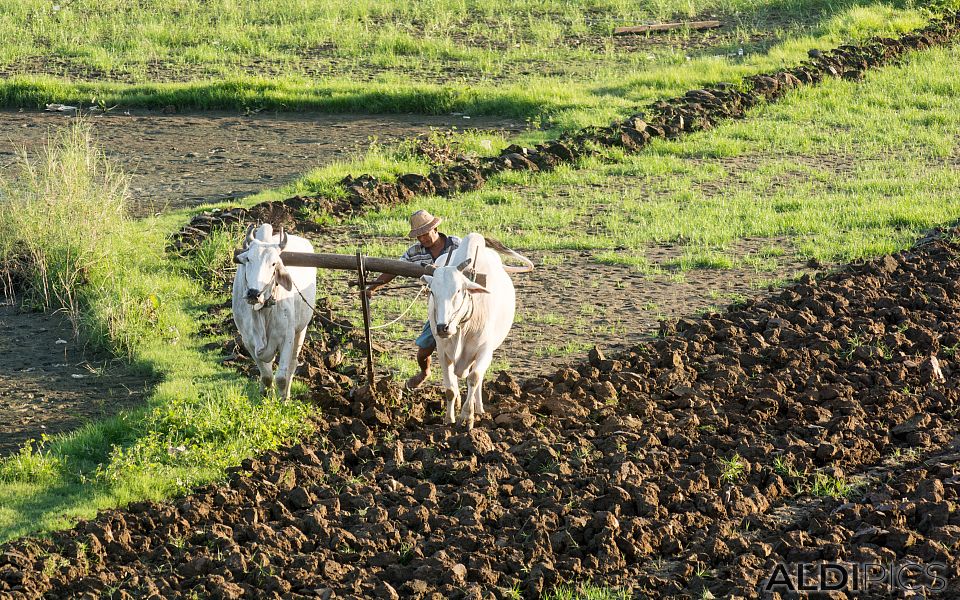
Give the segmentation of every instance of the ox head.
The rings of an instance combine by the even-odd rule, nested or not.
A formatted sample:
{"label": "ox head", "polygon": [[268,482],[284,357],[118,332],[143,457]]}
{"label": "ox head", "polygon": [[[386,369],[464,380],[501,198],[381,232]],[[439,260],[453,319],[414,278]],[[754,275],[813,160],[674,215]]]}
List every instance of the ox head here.
{"label": "ox head", "polygon": [[242,249],[235,256],[234,260],[243,267],[238,268],[237,277],[242,278],[241,289],[245,290],[245,299],[256,311],[272,303],[277,285],[289,291],[293,286],[293,281],[280,258],[280,254],[286,246],[288,239],[287,234],[281,229],[279,235],[279,241],[275,243],[271,225],[265,224],[254,232],[254,224],[248,228]]}
{"label": "ox head", "polygon": [[431,319],[435,326],[435,335],[440,338],[447,338],[456,334],[459,326],[470,317],[472,312],[472,294],[489,293],[485,287],[472,281],[465,276],[464,272],[473,260],[467,259],[455,267],[445,266],[436,268],[433,275],[425,275],[421,278],[430,288],[429,310]]}

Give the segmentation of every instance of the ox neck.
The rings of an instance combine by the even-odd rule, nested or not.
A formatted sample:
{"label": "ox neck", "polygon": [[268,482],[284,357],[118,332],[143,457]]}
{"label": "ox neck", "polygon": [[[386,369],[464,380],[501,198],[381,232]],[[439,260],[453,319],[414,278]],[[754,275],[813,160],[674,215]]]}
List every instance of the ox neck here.
{"label": "ox neck", "polygon": [[465,303],[468,304],[466,312],[459,322],[461,326],[466,323],[468,323],[473,315],[474,311],[474,305],[473,294],[469,292],[466,292],[466,299]]}

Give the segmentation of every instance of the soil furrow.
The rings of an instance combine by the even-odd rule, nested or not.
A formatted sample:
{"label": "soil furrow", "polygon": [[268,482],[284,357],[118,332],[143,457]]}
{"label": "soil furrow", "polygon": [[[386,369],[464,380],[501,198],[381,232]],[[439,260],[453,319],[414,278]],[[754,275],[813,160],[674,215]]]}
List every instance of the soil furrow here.
{"label": "soil furrow", "polygon": [[[481,598],[538,597],[557,583],[586,581],[629,588],[639,597],[757,597],[777,563],[833,561],[942,563],[952,581],[960,572],[955,546],[959,538],[956,410],[960,401],[955,350],[960,346],[960,244],[955,233],[932,237],[911,250],[853,266],[819,280],[809,279],[733,311],[664,324],[662,338],[611,358],[594,351],[588,362],[522,382],[503,375],[489,386],[490,415],[469,435],[440,424],[438,396],[406,397],[385,381],[374,403],[359,389],[350,398],[334,376],[315,376],[313,398],[325,409],[313,439],[245,462],[223,483],[167,504],[141,503],[108,512],[48,539],[23,539],[0,548],[0,594],[12,597],[166,597],[263,598],[350,597]],[[855,597],[890,597],[878,588]],[[868,477],[863,486],[850,488],[858,474]]]}

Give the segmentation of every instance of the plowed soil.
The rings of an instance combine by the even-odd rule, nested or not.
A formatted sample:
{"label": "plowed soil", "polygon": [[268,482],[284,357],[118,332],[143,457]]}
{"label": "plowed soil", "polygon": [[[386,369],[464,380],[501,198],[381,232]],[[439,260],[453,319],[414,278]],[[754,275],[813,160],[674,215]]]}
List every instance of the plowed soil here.
{"label": "plowed soil", "polygon": [[[956,348],[960,345],[960,243],[952,237],[932,239],[913,249],[798,284],[735,310],[664,327],[664,338],[608,358],[594,352],[589,361],[525,382],[503,377],[488,387],[490,413],[470,435],[440,424],[436,395],[399,398],[397,389],[381,388],[376,403],[319,386],[315,398],[326,409],[312,441],[244,462],[226,481],[169,504],[143,503],[108,512],[48,539],[19,540],[0,552],[0,593],[13,598],[112,597],[311,598],[534,598],[562,581],[588,581],[631,589],[638,597],[781,597],[759,592],[777,562],[939,562],[950,585],[942,597],[960,595],[958,473]],[[882,587],[833,597],[882,598],[904,595]]]}
{"label": "plowed soil", "polygon": [[[313,439],[245,462],[222,483],[168,504],[138,503],[47,538],[19,540],[0,548],[0,594],[16,598],[51,597],[376,598],[535,598],[559,583],[587,581],[627,589],[640,598],[783,598],[762,589],[777,564],[823,562],[942,565],[946,598],[960,595],[958,468],[956,351],[960,344],[960,245],[954,232],[895,255],[854,266],[819,280],[806,276],[794,287],[725,312],[663,325],[660,338],[609,357],[594,349],[588,360],[524,382],[505,374],[487,386],[489,415],[469,434],[441,424],[438,393],[431,389],[405,397],[386,381],[373,398],[319,361],[311,366],[312,399],[324,409]],[[814,68],[755,79],[754,91],[770,99],[802,83],[816,83],[826,70],[856,79],[867,67],[893,59],[908,47],[926,47],[955,33],[951,22],[942,33],[914,35],[906,46],[879,40],[868,56],[853,48],[840,54],[858,64],[838,69],[827,58]],[[724,94],[698,91],[680,106],[663,105],[667,126],[653,131],[664,138],[709,125],[702,103]],[[613,145],[641,148],[653,134],[637,120],[599,131]],[[375,201],[436,182],[410,181],[389,189],[367,180],[352,180]],[[530,157],[568,153],[568,147],[533,153],[508,151],[496,168],[541,168]],[[833,597],[880,598],[908,595],[877,584]],[[729,94],[737,111],[757,101],[753,96]]]}

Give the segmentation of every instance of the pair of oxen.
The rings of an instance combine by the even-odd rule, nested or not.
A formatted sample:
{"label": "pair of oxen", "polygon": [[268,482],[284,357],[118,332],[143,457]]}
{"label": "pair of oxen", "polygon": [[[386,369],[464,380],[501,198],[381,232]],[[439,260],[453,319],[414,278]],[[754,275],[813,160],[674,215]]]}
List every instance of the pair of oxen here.
{"label": "pair of oxen", "polygon": [[[469,430],[473,427],[476,414],[483,414],[482,383],[495,351],[505,339],[513,323],[515,312],[515,290],[508,272],[527,272],[534,267],[529,260],[491,240],[492,249],[481,234],[473,233],[465,236],[446,266],[438,266],[432,275],[424,275],[422,280],[430,289],[428,304],[430,326],[435,336],[446,401],[446,422],[464,424]],[[234,256],[237,264],[232,303],[234,319],[246,349],[259,368],[261,392],[266,393],[275,386],[284,399],[288,398],[297,362],[315,306],[316,292],[316,268],[285,266],[280,258],[283,251],[313,253],[312,245],[304,238],[283,232],[274,233],[270,224],[248,229],[241,251]],[[524,267],[504,266],[497,250],[524,262]],[[461,408],[460,379],[467,379],[467,397]],[[466,275],[472,271],[486,275],[484,283],[477,283]]]}

